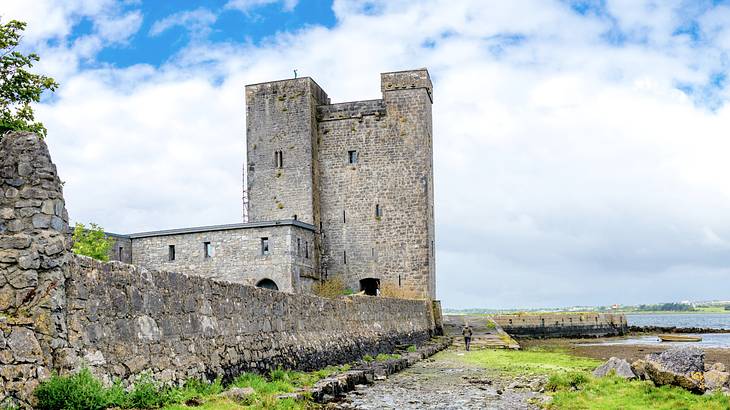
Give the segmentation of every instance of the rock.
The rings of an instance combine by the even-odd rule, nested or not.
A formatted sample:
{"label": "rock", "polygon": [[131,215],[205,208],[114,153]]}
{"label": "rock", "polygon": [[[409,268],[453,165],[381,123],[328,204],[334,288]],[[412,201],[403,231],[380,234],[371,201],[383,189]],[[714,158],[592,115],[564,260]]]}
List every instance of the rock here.
{"label": "rock", "polygon": [[611,357],[608,361],[594,370],[592,374],[596,377],[604,377],[610,374],[626,379],[633,379],[637,378],[636,374],[632,370],[631,365],[626,360],[613,357]]}
{"label": "rock", "polygon": [[247,397],[255,393],[254,389],[250,387],[240,388],[236,387],[228,390],[220,394],[221,396],[240,403],[246,403]]}
{"label": "rock", "polygon": [[666,385],[675,385],[697,393],[703,393],[706,389],[704,378],[704,353],[701,349],[694,347],[683,347],[679,348],[673,348],[661,353],[650,354],[646,356],[646,372],[648,379],[652,380],[657,386]]}
{"label": "rock", "polygon": [[635,361],[631,364],[631,366],[632,370],[636,376],[640,379],[645,380],[647,379],[646,368],[647,362],[644,360],[640,359]]}
{"label": "rock", "polygon": [[730,380],[730,373],[722,371],[716,370],[711,370],[704,373],[704,379],[707,390],[720,390],[724,387],[727,386]]}
{"label": "rock", "polygon": [[16,327],[13,330],[8,339],[7,343],[11,350],[16,361],[21,362],[31,363],[42,360],[42,351],[33,331],[22,327]]}

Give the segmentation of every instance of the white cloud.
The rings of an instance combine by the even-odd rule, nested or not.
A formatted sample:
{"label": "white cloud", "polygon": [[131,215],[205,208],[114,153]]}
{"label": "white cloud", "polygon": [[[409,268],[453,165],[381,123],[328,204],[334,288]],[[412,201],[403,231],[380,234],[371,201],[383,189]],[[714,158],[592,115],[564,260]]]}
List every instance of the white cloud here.
{"label": "white cloud", "polygon": [[[63,179],[72,219],[98,222],[110,230],[120,232],[240,221],[241,171],[245,142],[244,84],[290,77],[293,69],[315,78],[335,102],[379,97],[379,72],[427,66],[435,83],[434,102],[438,291],[446,306],[536,306],[556,304],[637,303],[723,296],[730,260],[724,245],[730,242],[730,191],[725,176],[730,173],[726,132],[730,127],[730,108],[724,106],[712,111],[675,88],[678,82],[705,84],[709,76],[722,68],[721,56],[728,51],[727,24],[714,16],[721,8],[698,16],[700,28],[711,39],[701,45],[672,34],[680,20],[673,6],[655,6],[653,1],[607,2],[613,19],[593,15],[579,16],[563,3],[538,0],[440,2],[334,2],[338,25],[281,33],[257,45],[193,43],[162,67],[138,66],[123,69],[69,70],[54,103],[39,106],[38,113],[49,129],[48,140]],[[58,66],[66,59],[91,58],[99,45],[78,45],[47,49]],[[646,40],[612,47],[603,40],[614,24],[633,33],[645,33]],[[727,90],[718,88],[719,97],[727,100]]]}
{"label": "white cloud", "polygon": [[227,9],[235,9],[247,13],[256,8],[268,5],[282,3],[282,10],[287,11],[293,11],[298,3],[298,0],[229,0],[224,7]]}
{"label": "white cloud", "polygon": [[181,26],[191,33],[195,36],[203,36],[209,34],[211,25],[215,23],[217,19],[216,14],[209,10],[201,7],[197,9],[175,13],[155,22],[152,26],[149,32],[149,36],[156,36],[176,26]]}

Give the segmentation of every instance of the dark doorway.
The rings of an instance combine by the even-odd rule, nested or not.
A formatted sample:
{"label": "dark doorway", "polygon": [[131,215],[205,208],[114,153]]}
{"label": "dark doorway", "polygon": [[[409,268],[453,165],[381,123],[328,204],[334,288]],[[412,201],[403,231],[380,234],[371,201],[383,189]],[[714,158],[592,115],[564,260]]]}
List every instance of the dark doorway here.
{"label": "dark doorway", "polygon": [[366,295],[373,296],[378,296],[379,292],[380,284],[380,280],[375,278],[366,278],[360,280],[360,290],[363,291]]}
{"label": "dark doorway", "polygon": [[256,287],[279,291],[279,289],[277,285],[273,280],[267,279],[261,279],[256,285]]}

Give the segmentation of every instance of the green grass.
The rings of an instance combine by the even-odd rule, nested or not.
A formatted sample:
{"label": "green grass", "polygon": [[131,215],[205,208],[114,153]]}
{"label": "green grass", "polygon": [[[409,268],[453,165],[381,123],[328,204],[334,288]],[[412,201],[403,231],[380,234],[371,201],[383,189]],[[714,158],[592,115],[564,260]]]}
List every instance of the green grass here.
{"label": "green grass", "polygon": [[616,377],[608,377],[597,379],[592,377],[578,390],[573,391],[566,389],[557,391],[554,395],[553,401],[547,408],[554,409],[574,409],[609,410],[615,409],[630,410],[642,410],[646,409],[669,410],[681,409],[696,410],[718,410],[730,408],[730,398],[721,394],[703,395],[697,395],[680,388],[664,386],[656,388],[651,382],[641,381],[629,381]]}
{"label": "green grass", "polygon": [[458,356],[455,352],[448,353],[456,360],[475,365],[507,375],[550,375],[557,372],[582,371],[590,371],[602,363],[598,360],[573,356],[561,351],[549,351],[542,349],[532,349],[519,351],[505,350],[482,350],[468,352],[462,356]]}
{"label": "green grass", "polygon": [[668,386],[656,387],[650,382],[634,380],[629,381],[616,377],[594,378],[590,372],[603,362],[598,360],[571,355],[558,349],[533,348],[525,351],[493,350],[485,350],[468,352],[460,356],[454,352],[442,353],[450,359],[482,367],[491,372],[508,377],[519,375],[545,375],[549,377],[545,388],[553,397],[552,403],[548,405],[548,409],[633,410],[653,409],[668,410],[680,409],[693,410],[711,410],[730,409],[730,397],[721,394],[697,395],[681,388]]}

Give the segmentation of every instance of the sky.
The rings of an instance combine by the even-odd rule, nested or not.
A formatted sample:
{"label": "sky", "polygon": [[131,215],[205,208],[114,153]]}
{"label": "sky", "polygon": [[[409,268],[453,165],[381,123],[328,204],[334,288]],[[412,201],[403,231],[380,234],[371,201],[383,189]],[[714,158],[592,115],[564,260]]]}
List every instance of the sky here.
{"label": "sky", "polygon": [[730,40],[730,1],[706,0],[372,0],[215,0],[170,2],[129,0],[3,0],[0,4],[0,21],[19,19],[29,23],[21,46],[42,56],[34,70],[53,76],[62,86],[34,108],[48,129],[47,140],[65,186],[65,196],[72,221],[99,223],[108,231],[123,233],[241,221],[242,169],[245,153],[244,85],[292,77],[294,70],[317,81],[335,102],[380,98],[379,73],[427,66],[434,83],[434,148],[436,227],[437,295],[448,308],[486,307],[499,308],[650,303],[684,300],[730,299]]}

